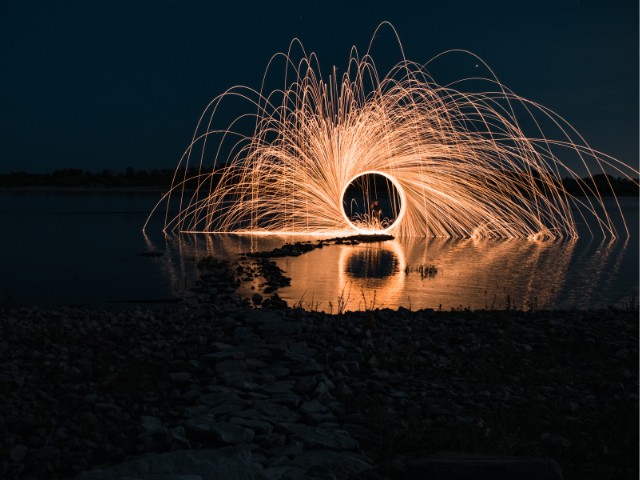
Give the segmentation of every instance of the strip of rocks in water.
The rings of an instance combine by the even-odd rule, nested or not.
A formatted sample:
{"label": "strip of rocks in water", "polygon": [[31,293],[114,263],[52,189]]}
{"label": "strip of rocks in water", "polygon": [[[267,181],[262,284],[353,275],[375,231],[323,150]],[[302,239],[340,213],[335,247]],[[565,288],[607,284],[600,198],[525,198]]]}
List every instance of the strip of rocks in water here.
{"label": "strip of rocks in water", "polygon": [[638,372],[638,311],[560,312],[500,312],[379,310],[332,315],[284,307],[255,309],[235,295],[238,271],[225,261],[203,260],[203,276],[198,293],[176,308],[112,312],[84,309],[44,310],[36,307],[2,312],[0,346],[0,453],[0,478],[101,480],[124,479],[161,480],[351,478],[369,479],[394,478],[476,479],[481,471],[493,478],[572,478],[633,478],[637,474]]}
{"label": "strip of rocks in water", "polygon": [[[351,236],[322,239],[312,242],[308,241],[291,243],[285,243],[282,247],[278,247],[269,251],[250,252],[240,256],[235,267],[235,271],[238,282],[251,282],[257,277],[262,277],[265,281],[258,286],[262,293],[256,292],[252,297],[253,305],[274,308],[287,307],[286,302],[275,293],[279,287],[290,286],[291,278],[286,276],[284,271],[270,258],[294,257],[331,245],[357,245],[363,243],[373,243],[393,240],[394,236],[383,234],[361,234]],[[263,294],[270,295],[267,299]]]}
{"label": "strip of rocks in water", "polygon": [[394,236],[383,234],[360,234],[351,236],[317,240],[315,243],[308,241],[304,242],[286,243],[281,247],[278,247],[269,251],[265,251],[248,253],[247,256],[252,257],[270,258],[298,256],[313,250],[329,245],[357,245],[363,243],[374,243],[393,240]]}

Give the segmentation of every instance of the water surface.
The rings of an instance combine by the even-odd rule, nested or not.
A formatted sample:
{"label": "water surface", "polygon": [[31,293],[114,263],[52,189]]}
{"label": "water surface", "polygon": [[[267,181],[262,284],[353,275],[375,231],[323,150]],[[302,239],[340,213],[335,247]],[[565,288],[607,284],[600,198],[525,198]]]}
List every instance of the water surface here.
{"label": "water surface", "polygon": [[[592,308],[628,302],[638,291],[638,203],[636,198],[624,198],[620,200],[632,235],[629,239],[606,241],[586,235],[586,225],[579,225],[584,234],[577,241],[549,242],[399,238],[393,241],[353,246],[333,245],[296,257],[277,259],[277,263],[292,278],[291,287],[282,288],[278,293],[290,303],[327,311],[383,307],[432,308]],[[286,241],[300,241],[306,238],[222,235],[179,235],[166,237],[161,233],[162,217],[154,217],[144,237],[140,229],[160,193],[84,192],[27,192],[1,191],[0,209],[2,261],[0,265],[0,297],[3,302],[26,304],[122,305],[128,303],[163,302],[182,297],[197,278],[195,259],[209,254],[230,258],[242,252],[266,250],[280,246]],[[438,273],[426,274],[427,267],[435,267]]]}

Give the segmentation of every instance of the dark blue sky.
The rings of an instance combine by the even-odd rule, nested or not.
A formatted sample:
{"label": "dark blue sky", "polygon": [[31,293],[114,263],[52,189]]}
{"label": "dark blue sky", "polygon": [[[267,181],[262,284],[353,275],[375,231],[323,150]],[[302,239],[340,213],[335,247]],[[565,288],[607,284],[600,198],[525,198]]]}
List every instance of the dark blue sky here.
{"label": "dark blue sky", "polygon": [[[273,53],[286,50],[292,37],[300,38],[308,51],[317,51],[322,67],[344,67],[352,44],[364,51],[376,26],[383,20],[391,21],[398,30],[408,58],[421,64],[445,49],[460,48],[475,52],[491,66],[502,82],[518,94],[548,106],[571,122],[592,146],[633,165],[638,165],[638,1],[558,0],[531,1],[347,2],[271,2],[165,1],[93,1],[37,2],[4,0],[0,5],[0,99],[0,173],[15,171],[43,172],[69,167],[91,170],[173,168],[187,145],[201,111],[212,98],[230,86],[241,84],[258,87],[267,62]],[[394,42],[382,42],[375,49],[376,62],[391,64],[400,59]]]}

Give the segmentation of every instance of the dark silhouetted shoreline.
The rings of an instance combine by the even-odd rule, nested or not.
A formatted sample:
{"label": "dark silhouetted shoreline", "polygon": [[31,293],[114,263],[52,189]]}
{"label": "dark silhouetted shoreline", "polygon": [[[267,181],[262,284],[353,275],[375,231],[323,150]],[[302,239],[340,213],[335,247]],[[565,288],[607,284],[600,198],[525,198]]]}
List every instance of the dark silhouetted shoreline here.
{"label": "dark silhouetted shoreline", "polygon": [[[88,189],[92,191],[103,189],[113,191],[120,189],[158,189],[166,192],[172,184],[173,179],[188,179],[196,177],[198,173],[197,169],[180,170],[176,173],[174,169],[136,170],[130,167],[121,173],[110,170],[104,170],[100,172],[91,172],[79,169],[67,169],[59,170],[49,173],[36,173],[16,172],[0,174],[0,189],[58,189],[62,188],[77,189]],[[576,196],[585,196],[595,195],[596,190],[603,196],[635,196],[639,195],[638,179],[631,179],[602,174],[598,174],[590,178],[583,179],[583,185],[574,179],[566,178],[562,179],[562,185],[569,194]],[[186,188],[193,189],[197,183],[187,181]],[[219,175],[215,174],[213,179],[212,187],[216,184]],[[522,182],[527,183],[526,179]]]}

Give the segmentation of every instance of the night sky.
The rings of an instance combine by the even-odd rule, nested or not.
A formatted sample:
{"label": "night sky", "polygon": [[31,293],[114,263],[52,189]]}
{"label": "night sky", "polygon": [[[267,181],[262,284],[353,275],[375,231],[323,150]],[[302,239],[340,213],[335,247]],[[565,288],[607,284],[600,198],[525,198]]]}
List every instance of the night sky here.
{"label": "night sky", "polygon": [[[3,0],[0,7],[1,110],[0,173],[15,171],[42,172],[71,167],[94,171],[132,167],[136,169],[174,168],[188,143],[200,113],[209,101],[231,85],[242,84],[258,87],[269,58],[278,51],[285,51],[292,37],[300,38],[308,51],[317,51],[323,68],[345,67],[352,44],[364,51],[377,25],[386,19],[396,26],[409,59],[422,63],[446,49],[461,48],[475,52],[489,64],[503,83],[520,95],[547,106],[569,120],[593,147],[638,166],[638,0],[610,1],[571,0],[508,2],[477,1],[371,2],[297,2],[193,1],[89,1],[39,2]],[[375,62],[390,66],[401,58],[388,32],[376,40]],[[473,65],[458,65],[466,74]]]}

